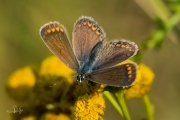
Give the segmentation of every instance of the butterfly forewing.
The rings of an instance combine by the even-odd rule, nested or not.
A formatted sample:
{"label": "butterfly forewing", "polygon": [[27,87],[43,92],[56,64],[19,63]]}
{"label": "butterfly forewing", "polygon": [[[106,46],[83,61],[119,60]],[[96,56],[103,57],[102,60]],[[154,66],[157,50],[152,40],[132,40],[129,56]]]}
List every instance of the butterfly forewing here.
{"label": "butterfly forewing", "polygon": [[113,40],[115,41],[106,42],[103,47],[101,51],[98,55],[94,64],[93,69],[94,70],[103,69],[107,69],[105,68],[111,67],[131,57],[137,53],[138,48],[136,44],[135,43],[123,40]]}
{"label": "butterfly forewing", "polygon": [[135,80],[137,76],[137,66],[136,64],[131,62],[131,63],[122,64],[109,68],[95,71],[90,74],[86,76],[86,79],[94,82],[102,84],[106,84],[110,86],[120,87],[127,86],[131,86],[132,84]]}
{"label": "butterfly forewing", "polygon": [[78,63],[76,58],[74,54],[68,38],[66,30],[62,25],[57,22],[50,22],[41,27],[40,32],[40,36],[41,34],[42,39],[46,45],[51,51],[54,54],[65,64],[70,68],[75,71],[79,70],[78,69]]}
{"label": "butterfly forewing", "polygon": [[105,38],[105,34],[102,28],[100,28],[94,20],[90,17],[84,17],[84,16],[78,19],[74,26],[73,35],[73,48],[77,58],[80,62],[80,66],[88,57],[90,52],[95,45],[99,42],[104,40]]}

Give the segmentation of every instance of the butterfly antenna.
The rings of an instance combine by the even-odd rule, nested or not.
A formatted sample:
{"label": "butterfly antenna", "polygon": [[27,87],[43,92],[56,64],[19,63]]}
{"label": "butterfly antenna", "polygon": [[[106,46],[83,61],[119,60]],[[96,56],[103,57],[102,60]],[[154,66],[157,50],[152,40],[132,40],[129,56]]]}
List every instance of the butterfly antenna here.
{"label": "butterfly antenna", "polygon": [[57,85],[58,84],[59,84],[64,81],[67,80],[72,77],[76,77],[78,75],[75,75],[71,76],[58,82],[51,85],[48,87],[53,87]]}
{"label": "butterfly antenna", "polygon": [[62,82],[68,79],[64,79],[60,81],[49,86],[49,87],[53,87]]}
{"label": "butterfly antenna", "polygon": [[77,77],[77,75],[72,75],[74,76],[71,76],[68,78],[73,77]]}

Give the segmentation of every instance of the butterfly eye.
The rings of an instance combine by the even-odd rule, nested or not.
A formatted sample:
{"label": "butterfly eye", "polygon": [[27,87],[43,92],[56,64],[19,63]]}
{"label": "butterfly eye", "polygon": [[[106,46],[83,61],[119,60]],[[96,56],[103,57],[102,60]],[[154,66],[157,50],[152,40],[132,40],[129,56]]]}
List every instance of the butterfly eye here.
{"label": "butterfly eye", "polygon": [[85,78],[86,77],[82,74],[78,74],[77,77],[77,81],[81,83]]}

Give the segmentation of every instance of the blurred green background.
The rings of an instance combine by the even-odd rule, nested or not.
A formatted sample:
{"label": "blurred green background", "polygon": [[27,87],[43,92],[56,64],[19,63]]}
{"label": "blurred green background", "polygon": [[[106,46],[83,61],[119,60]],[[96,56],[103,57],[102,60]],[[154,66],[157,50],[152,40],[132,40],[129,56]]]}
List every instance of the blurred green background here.
{"label": "blurred green background", "polygon": [[[52,54],[43,43],[39,35],[39,30],[42,25],[50,21],[58,21],[63,24],[67,28],[70,38],[72,38],[72,31],[74,23],[80,16],[85,15],[93,17],[103,28],[107,35],[108,40],[117,38],[119,39],[123,38],[135,42],[139,45],[150,36],[152,29],[158,28],[157,23],[152,18],[154,9],[147,1],[141,0],[101,0],[95,1],[89,0],[85,1],[81,0],[72,1],[68,0],[52,0],[47,1],[43,0],[35,1],[36,0],[26,1],[0,0],[0,87],[0,93],[1,97],[0,108],[0,120],[9,120],[12,113],[7,113],[6,110],[12,110],[15,103],[9,99],[5,92],[4,87],[5,82],[9,75],[16,69],[27,65],[38,64],[46,57]],[[171,37],[167,37],[164,40],[160,49],[150,49],[146,51],[142,61],[154,71],[155,75],[155,79],[151,90],[149,94],[155,110],[155,116],[156,120],[179,120],[180,102],[180,93],[179,95],[180,87],[180,63],[179,65],[180,57],[180,43],[178,34],[179,34],[180,25],[176,24],[176,32],[171,31]],[[129,110],[133,120],[141,120],[142,118],[146,118],[146,113],[145,108],[141,100],[127,100]],[[115,109],[108,103],[107,106],[104,118],[107,120],[117,120],[121,119]],[[166,4],[170,1],[167,0],[162,2]]]}

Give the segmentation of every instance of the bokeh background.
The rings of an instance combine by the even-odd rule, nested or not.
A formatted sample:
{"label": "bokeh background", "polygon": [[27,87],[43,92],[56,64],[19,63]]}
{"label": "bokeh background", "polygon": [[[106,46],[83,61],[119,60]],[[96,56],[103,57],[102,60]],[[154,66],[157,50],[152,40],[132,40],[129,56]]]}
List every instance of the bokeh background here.
{"label": "bokeh background", "polygon": [[[27,65],[38,64],[46,57],[52,54],[43,43],[39,35],[39,30],[42,25],[50,21],[58,21],[63,24],[67,28],[70,38],[72,38],[72,32],[74,23],[80,16],[85,15],[93,17],[103,28],[107,35],[108,40],[117,38],[120,39],[122,38],[136,42],[140,47],[144,40],[148,39],[151,34],[151,31],[158,28],[158,24],[154,21],[153,16],[157,13],[153,13],[156,8],[152,7],[149,1],[154,1],[152,0],[147,0],[146,2],[143,0],[100,0],[96,1],[88,0],[78,0],[74,1],[66,0],[44,0],[34,1],[36,0],[26,1],[0,0],[0,100],[0,120],[10,120],[10,115],[5,110],[13,110],[12,106],[16,104],[8,98],[5,92],[4,87],[5,82],[10,74],[16,69]],[[155,75],[155,79],[150,93],[150,97],[155,109],[155,116],[156,120],[179,120],[180,102],[180,93],[179,95],[180,87],[180,63],[179,65],[180,57],[180,35],[180,24],[175,24],[175,32],[171,30],[163,41],[162,46],[158,49],[147,49],[141,62],[144,63],[154,71]],[[141,100],[132,99],[134,100],[127,100],[128,107],[133,120],[140,120],[146,117],[146,113],[145,108]],[[107,106],[104,118],[107,120],[117,120],[121,119],[115,109],[108,103]],[[162,2],[169,7],[168,4],[178,0],[165,0],[167,1],[156,0]],[[171,15],[172,10],[168,8]],[[159,13],[160,17],[161,13]]]}

